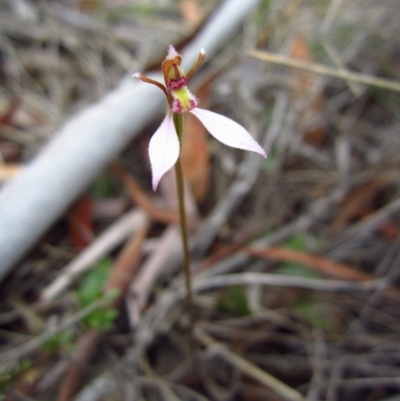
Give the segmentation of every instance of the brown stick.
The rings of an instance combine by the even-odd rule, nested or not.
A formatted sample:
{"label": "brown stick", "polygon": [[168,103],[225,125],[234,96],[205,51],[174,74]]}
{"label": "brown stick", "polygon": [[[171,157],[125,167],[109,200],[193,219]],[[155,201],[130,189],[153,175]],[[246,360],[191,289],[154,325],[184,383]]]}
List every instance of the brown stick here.
{"label": "brown stick", "polygon": [[338,262],[333,261],[323,257],[310,254],[278,247],[261,249],[248,247],[243,250],[247,253],[252,256],[264,258],[269,258],[281,261],[289,261],[303,264],[321,273],[334,277],[342,279],[358,281],[365,281],[372,280],[373,277],[354,268]]}

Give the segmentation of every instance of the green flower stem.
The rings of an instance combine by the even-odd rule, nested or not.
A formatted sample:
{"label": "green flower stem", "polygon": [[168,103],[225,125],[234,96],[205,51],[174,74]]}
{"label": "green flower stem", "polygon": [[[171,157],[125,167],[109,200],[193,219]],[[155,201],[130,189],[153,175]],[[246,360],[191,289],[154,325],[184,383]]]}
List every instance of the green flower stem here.
{"label": "green flower stem", "polygon": [[[194,359],[195,352],[194,331],[194,318],[191,281],[190,258],[188,239],[188,233],[185,209],[184,190],[184,184],[181,160],[180,154],[175,165],[175,171],[176,175],[179,210],[181,234],[183,249],[183,268],[185,277],[187,310],[189,318],[189,332],[192,351],[192,358]],[[183,133],[182,114],[173,114],[173,119],[180,145],[180,149],[182,149],[182,131]]]}

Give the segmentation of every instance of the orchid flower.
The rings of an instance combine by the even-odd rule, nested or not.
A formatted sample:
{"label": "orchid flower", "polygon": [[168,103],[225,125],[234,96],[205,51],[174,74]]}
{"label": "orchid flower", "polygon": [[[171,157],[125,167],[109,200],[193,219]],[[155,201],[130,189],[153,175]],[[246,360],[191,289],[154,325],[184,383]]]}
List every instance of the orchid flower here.
{"label": "orchid flower", "polygon": [[246,129],[234,121],[224,116],[208,110],[197,108],[198,101],[187,88],[187,84],[205,57],[205,52],[202,48],[197,60],[186,76],[180,65],[182,58],[171,44],[166,58],[162,65],[165,85],[139,73],[133,75],[145,82],[155,85],[163,91],[166,96],[168,104],[167,114],[162,123],[150,140],[149,147],[149,155],[152,172],[152,181],[153,191],[156,189],[161,178],[177,162],[180,152],[180,144],[173,118],[173,114],[180,114],[186,112],[190,112],[200,120],[211,135],[224,144],[232,147],[257,152],[266,158],[266,153]]}

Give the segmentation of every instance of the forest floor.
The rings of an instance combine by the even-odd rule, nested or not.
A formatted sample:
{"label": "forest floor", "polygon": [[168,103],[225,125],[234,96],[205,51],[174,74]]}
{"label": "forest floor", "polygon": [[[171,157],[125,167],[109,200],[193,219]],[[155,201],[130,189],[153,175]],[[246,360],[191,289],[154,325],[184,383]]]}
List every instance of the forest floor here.
{"label": "forest floor", "polygon": [[[400,401],[400,5],[398,0],[263,0],[257,5],[214,56],[207,58],[193,80],[193,88],[203,107],[225,115],[246,126],[268,154],[268,158],[219,145],[192,116],[185,116],[183,166],[188,189],[187,205],[191,238],[195,328],[190,338],[181,262],[181,246],[172,173],[164,177],[157,192],[152,191],[147,146],[162,116],[157,116],[92,183],[0,284],[0,398],[8,401],[215,400]],[[107,96],[124,76],[158,69],[172,43],[180,52],[210,20],[220,7],[218,0],[130,0],[19,0],[0,3],[0,190],[19,176],[68,118]]]}

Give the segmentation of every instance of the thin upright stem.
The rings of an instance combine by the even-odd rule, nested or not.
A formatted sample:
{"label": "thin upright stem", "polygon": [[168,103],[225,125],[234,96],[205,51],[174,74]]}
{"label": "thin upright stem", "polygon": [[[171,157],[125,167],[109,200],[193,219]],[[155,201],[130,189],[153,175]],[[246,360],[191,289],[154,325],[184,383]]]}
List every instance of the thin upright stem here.
{"label": "thin upright stem", "polygon": [[[189,245],[188,240],[188,234],[185,208],[184,185],[183,174],[181,160],[180,154],[175,165],[175,171],[176,175],[179,210],[181,234],[183,250],[183,267],[185,279],[186,291],[186,299],[189,322],[189,331],[192,355],[192,359],[194,359],[195,352],[194,331],[194,318],[192,294]],[[173,114],[173,119],[181,148],[182,150],[182,114]]]}

